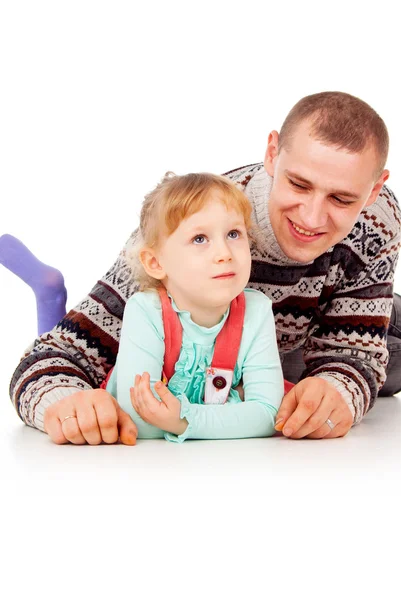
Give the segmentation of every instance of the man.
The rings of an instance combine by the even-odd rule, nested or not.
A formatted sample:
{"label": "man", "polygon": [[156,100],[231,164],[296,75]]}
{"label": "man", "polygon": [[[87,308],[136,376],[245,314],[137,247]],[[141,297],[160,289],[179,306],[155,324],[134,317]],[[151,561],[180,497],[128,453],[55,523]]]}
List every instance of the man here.
{"label": "man", "polygon": [[[306,367],[299,382],[285,397],[277,415],[276,428],[291,438],[330,438],[344,436],[373,405],[379,391],[385,382],[388,357],[386,338],[393,302],[392,284],[400,243],[400,211],[394,195],[384,184],[390,174],[385,168],[388,150],[388,134],[382,119],[364,102],[345,93],[328,92],[305,97],[291,110],[280,131],[271,131],[264,162],[226,173],[244,190],[254,206],[254,218],[258,228],[252,248],[253,268],[249,285],[266,293],[273,302],[279,349],[284,358],[284,374],[295,370],[292,351],[302,348]],[[97,389],[115,361],[122,316],[126,300],[137,289],[125,257],[135,237],[134,233],[112,268],[84,300],[51,331],[38,339],[17,368],[10,387],[13,402],[25,423],[46,431],[56,443],[112,443],[120,439],[123,443],[134,444],[136,439],[135,425],[105,390]],[[401,388],[401,376],[390,393]]]}

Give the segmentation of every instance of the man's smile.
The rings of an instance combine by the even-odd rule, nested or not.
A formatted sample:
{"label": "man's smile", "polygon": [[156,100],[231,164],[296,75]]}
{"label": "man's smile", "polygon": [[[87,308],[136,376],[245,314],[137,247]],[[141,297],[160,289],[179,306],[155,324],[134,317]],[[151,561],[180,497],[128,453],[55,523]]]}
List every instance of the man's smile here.
{"label": "man's smile", "polygon": [[289,225],[290,231],[295,238],[302,241],[311,242],[321,238],[324,233],[320,232],[314,232],[302,228],[290,219],[287,217]]}

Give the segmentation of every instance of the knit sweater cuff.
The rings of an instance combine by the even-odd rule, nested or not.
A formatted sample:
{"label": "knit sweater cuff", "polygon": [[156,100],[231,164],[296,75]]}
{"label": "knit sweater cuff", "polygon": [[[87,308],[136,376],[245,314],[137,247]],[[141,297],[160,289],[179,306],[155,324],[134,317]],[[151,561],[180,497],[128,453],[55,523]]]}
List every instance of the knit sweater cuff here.
{"label": "knit sweater cuff", "polygon": [[34,413],[33,418],[34,427],[43,431],[45,431],[44,426],[44,413],[47,408],[58,401],[79,391],[82,391],[82,388],[66,387],[58,387],[43,394],[39,403],[36,405]]}
{"label": "knit sweater cuff", "polygon": [[66,397],[78,392],[92,389],[88,384],[76,378],[77,385],[74,385],[75,381],[66,382],[63,386],[56,377],[54,381],[42,378],[25,389],[23,396],[20,399],[18,407],[18,413],[25,424],[38,429],[44,432],[44,413],[47,407]]}
{"label": "knit sweater cuff", "polygon": [[353,380],[343,374],[334,371],[332,372],[326,372],[314,375],[328,382],[341,394],[350,410],[354,421],[354,425],[360,422],[364,414],[364,398],[361,390]]}

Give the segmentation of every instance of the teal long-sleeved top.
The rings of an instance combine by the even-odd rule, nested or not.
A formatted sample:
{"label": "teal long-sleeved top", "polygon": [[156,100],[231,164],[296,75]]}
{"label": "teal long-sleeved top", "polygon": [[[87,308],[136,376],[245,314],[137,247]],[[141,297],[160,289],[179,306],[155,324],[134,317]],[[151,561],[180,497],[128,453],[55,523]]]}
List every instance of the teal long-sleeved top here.
{"label": "teal long-sleeved top", "polygon": [[[150,375],[152,393],[159,399],[153,386],[161,377],[165,350],[161,303],[157,292],[151,290],[134,294],[126,304],[117,361],[106,388],[138,426],[138,438],[164,438],[170,441],[182,442],[186,439],[216,439],[265,437],[273,435],[275,418],[284,393],[284,385],[280,359],[276,342],[275,324],[270,300],[262,293],[252,289],[245,289],[246,303],[243,332],[231,389],[226,403],[222,405],[203,404],[206,379],[205,370],[211,365],[215,341],[229,314],[229,308],[218,324],[210,328],[200,326],[193,322],[188,311],[180,311],[172,299],[172,306],[179,318],[183,328],[182,347],[175,369],[175,373],[168,383],[168,388],[181,402],[181,418],[187,419],[188,425],[184,433],[178,436],[161,430],[143,421],[132,407],[129,390],[133,385],[135,375],[147,371]],[[243,380],[244,402],[234,388]]]}

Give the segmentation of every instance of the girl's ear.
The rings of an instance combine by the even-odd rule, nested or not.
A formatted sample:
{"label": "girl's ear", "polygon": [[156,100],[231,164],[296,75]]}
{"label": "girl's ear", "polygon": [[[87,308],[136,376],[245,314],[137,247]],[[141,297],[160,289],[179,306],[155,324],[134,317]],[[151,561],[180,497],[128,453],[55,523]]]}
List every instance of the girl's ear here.
{"label": "girl's ear", "polygon": [[140,261],[147,274],[153,278],[159,280],[165,279],[166,274],[158,261],[158,259],[154,249],[153,248],[145,247],[140,251],[139,256]]}

